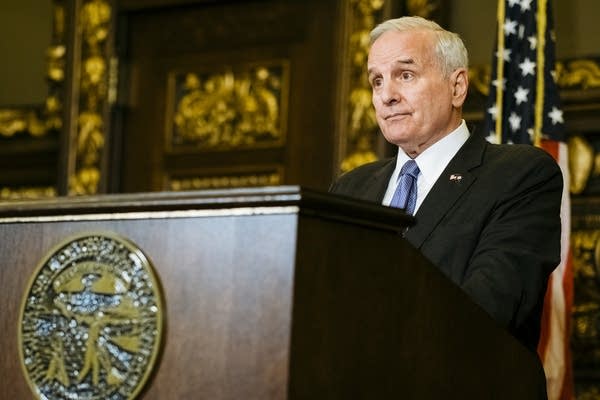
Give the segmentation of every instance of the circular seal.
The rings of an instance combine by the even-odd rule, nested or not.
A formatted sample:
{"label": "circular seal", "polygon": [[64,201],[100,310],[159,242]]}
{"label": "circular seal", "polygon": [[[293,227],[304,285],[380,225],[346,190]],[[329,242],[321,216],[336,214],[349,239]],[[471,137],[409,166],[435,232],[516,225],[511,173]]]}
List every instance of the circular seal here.
{"label": "circular seal", "polygon": [[22,304],[19,329],[19,343],[22,365],[29,384],[35,395],[41,399],[109,399],[113,400],[132,399],[139,393],[150,374],[158,353],[162,334],[162,298],[159,285],[151,265],[140,249],[128,241],[113,234],[103,233],[92,233],[71,238],[58,246],[43,259],[31,280]]}

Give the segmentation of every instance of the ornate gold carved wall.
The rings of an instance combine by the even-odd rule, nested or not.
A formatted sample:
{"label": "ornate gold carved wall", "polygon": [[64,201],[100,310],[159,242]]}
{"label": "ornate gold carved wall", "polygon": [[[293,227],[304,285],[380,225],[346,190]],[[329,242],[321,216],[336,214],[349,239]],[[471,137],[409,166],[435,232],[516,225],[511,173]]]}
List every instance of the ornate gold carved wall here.
{"label": "ornate gold carved wall", "polygon": [[170,178],[167,184],[168,190],[177,191],[197,190],[210,189],[217,189],[237,187],[275,186],[283,184],[283,172],[280,167],[275,166],[270,169],[256,167],[256,169],[245,172],[243,171],[233,171],[229,173],[213,174],[205,176],[184,177]]}
{"label": "ornate gold carved wall", "polygon": [[572,314],[573,329],[571,335],[571,346],[573,354],[573,362],[575,370],[576,396],[577,400],[586,400],[597,399],[600,394],[600,374],[599,370],[600,362],[600,203],[597,198],[578,197],[572,200],[572,226],[571,239],[573,259],[573,269],[575,290]]}
{"label": "ornate gold carved wall", "polygon": [[167,129],[169,150],[175,150],[179,148],[192,147],[198,150],[209,150],[251,148],[267,146],[281,146],[285,144],[285,132],[287,113],[287,102],[289,87],[289,66],[287,61],[281,60],[268,65],[246,65],[238,67],[238,71],[211,72],[207,73],[175,72],[171,74],[167,116],[169,123]]}
{"label": "ornate gold carved wall", "polygon": [[382,11],[385,1],[353,0],[349,34],[348,41],[350,69],[349,80],[349,101],[350,109],[345,138],[343,157],[340,168],[342,172],[347,171],[377,158],[375,151],[375,140],[378,131],[374,111],[371,105],[371,90],[367,78],[366,72],[369,38],[369,33],[381,19]]}
{"label": "ornate gold carved wall", "polygon": [[[52,28],[50,34],[50,45],[46,53],[46,81],[48,85],[48,94],[44,103],[38,106],[5,108],[0,110],[0,140],[9,147],[18,142],[33,149],[39,148],[42,142],[44,147],[48,142],[57,143],[60,131],[63,126],[63,95],[65,76],[66,50],[66,8],[63,0],[52,0]],[[17,184],[0,188],[0,200],[28,199],[43,197],[54,197],[57,193],[57,188],[53,186],[38,186],[26,184]],[[20,167],[14,165],[9,167],[14,171]]]}
{"label": "ornate gold carved wall", "polygon": [[79,80],[71,91],[74,98],[74,120],[71,124],[68,171],[68,191],[69,195],[93,194],[98,192],[102,173],[101,168],[102,153],[106,139],[106,124],[107,126],[109,76],[110,66],[107,40],[109,36],[111,25],[111,6],[106,0],[87,0],[80,3],[81,7],[76,9],[76,31],[74,51],[75,66]]}
{"label": "ornate gold carved wall", "polygon": [[66,42],[65,5],[62,0],[53,0],[52,7],[53,18],[52,22],[51,43],[46,54],[47,65],[46,78],[48,85],[48,95],[44,104],[40,109],[32,108],[16,108],[0,109],[0,137],[11,137],[17,134],[30,135],[34,137],[46,136],[49,132],[60,130],[62,126],[62,115],[63,105],[62,92],[65,75]]}

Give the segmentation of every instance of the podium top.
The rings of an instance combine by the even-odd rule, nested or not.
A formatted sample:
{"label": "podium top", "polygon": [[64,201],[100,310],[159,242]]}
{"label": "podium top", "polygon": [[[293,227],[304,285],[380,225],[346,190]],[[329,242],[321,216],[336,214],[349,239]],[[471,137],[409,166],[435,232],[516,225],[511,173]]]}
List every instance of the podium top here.
{"label": "podium top", "polygon": [[85,215],[113,215],[132,213],[149,213],[200,210],[233,210],[255,210],[260,209],[264,212],[285,208],[287,212],[337,219],[399,232],[414,223],[414,218],[400,210],[339,195],[303,188],[299,186],[272,186],[268,187],[176,192],[156,192],[64,197],[34,200],[11,201],[0,203],[0,223],[11,223],[32,221],[44,217],[45,220],[68,216],[77,219]]}

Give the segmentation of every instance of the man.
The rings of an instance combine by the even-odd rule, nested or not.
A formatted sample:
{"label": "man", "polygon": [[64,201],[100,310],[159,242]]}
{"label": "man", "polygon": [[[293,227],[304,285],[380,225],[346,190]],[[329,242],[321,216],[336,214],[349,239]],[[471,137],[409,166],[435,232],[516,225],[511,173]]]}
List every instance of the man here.
{"label": "man", "polygon": [[[528,348],[535,352],[539,339],[541,314],[548,276],[560,262],[560,211],[562,187],[562,175],[555,161],[544,151],[530,145],[494,145],[469,132],[462,117],[462,108],[468,89],[468,56],[462,40],[455,34],[444,30],[436,23],[417,17],[404,17],[382,23],[371,32],[371,46],[368,59],[368,74],[377,121],[386,140],[400,148],[397,157],[364,165],[342,176],[331,188],[332,192],[406,209],[415,216],[416,224],[404,233],[405,238],[495,319]],[[398,204],[396,192],[400,175],[400,182],[410,182],[404,187],[416,186]],[[413,172],[400,172],[405,164],[413,166]]]}

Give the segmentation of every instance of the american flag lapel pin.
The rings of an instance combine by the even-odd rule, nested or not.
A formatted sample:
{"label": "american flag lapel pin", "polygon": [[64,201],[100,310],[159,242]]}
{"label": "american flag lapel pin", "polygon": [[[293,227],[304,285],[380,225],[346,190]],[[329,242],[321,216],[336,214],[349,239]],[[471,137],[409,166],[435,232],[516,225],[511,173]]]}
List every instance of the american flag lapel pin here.
{"label": "american flag lapel pin", "polygon": [[462,179],[462,175],[460,174],[451,174],[449,180],[452,182],[460,183]]}

